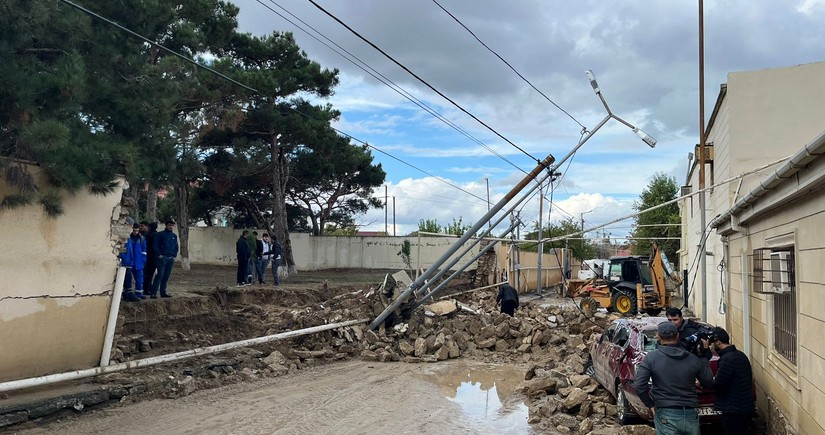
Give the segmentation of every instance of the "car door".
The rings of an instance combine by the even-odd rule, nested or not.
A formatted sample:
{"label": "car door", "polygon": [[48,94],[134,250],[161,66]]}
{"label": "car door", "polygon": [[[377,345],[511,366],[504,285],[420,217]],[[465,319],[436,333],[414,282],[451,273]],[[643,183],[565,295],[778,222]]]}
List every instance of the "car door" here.
{"label": "car door", "polygon": [[627,324],[623,323],[617,327],[609,345],[606,349],[605,358],[606,363],[605,368],[606,377],[604,386],[616,396],[617,391],[615,389],[615,379],[619,378],[621,366],[626,356],[630,335],[630,330]]}
{"label": "car door", "polygon": [[611,379],[605,372],[607,364],[607,355],[612,345],[612,340],[618,325],[614,322],[609,326],[594,345],[591,354],[596,380],[600,382],[603,386],[607,386],[610,382],[609,379]]}

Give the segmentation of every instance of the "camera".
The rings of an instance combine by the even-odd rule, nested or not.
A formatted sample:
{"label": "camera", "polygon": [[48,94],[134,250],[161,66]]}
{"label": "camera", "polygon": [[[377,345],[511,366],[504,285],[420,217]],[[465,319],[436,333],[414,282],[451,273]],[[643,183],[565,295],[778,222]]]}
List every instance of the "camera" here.
{"label": "camera", "polygon": [[717,341],[714,335],[712,329],[706,327],[702,327],[696,332],[688,336],[684,339],[690,348],[694,347],[701,343],[701,340],[706,339],[712,342]]}

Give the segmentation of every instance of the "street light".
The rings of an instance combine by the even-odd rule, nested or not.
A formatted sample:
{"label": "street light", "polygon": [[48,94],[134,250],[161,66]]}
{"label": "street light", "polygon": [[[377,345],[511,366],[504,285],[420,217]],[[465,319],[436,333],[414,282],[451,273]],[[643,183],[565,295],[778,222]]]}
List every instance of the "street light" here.
{"label": "street light", "polygon": [[601,91],[595,76],[591,70],[586,70],[585,73],[589,80],[591,85],[608,113],[608,117],[616,120],[627,126],[649,146],[653,149],[658,141],[649,135],[641,129],[631,124],[623,119],[612,113],[601,93]]}
{"label": "street light", "polygon": [[591,209],[591,210],[581,213],[580,212],[581,227],[581,231],[584,232],[584,220],[583,215],[586,214],[592,213],[595,209]]}

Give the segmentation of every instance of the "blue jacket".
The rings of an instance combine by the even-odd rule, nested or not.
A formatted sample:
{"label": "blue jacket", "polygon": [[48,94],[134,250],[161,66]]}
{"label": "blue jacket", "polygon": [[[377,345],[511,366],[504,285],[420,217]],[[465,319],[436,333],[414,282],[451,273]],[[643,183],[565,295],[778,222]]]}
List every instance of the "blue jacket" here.
{"label": "blue jacket", "polygon": [[154,239],[154,251],[158,256],[167,257],[176,257],[178,253],[178,239],[176,234],[172,231],[164,230],[165,231],[158,232]]}
{"label": "blue jacket", "polygon": [[126,251],[120,254],[123,266],[133,268],[137,270],[143,270],[147,259],[147,247],[145,238],[141,235],[133,236],[131,234],[126,244]]}

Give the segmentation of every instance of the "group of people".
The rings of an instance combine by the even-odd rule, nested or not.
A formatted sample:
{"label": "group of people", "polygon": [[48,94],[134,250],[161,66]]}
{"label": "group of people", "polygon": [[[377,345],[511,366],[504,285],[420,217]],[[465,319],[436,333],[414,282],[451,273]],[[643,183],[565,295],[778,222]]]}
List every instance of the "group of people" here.
{"label": "group of people", "polygon": [[236,254],[238,259],[237,278],[237,287],[251,285],[254,279],[252,273],[253,267],[255,272],[255,277],[261,285],[266,284],[265,279],[267,269],[271,261],[273,280],[275,286],[279,286],[278,270],[282,257],[282,253],[281,246],[275,237],[271,238],[269,234],[265,233],[261,236],[258,235],[257,231],[253,231],[252,238],[254,245],[250,243],[248,230],[244,230],[236,243]]}
{"label": "group of people", "polygon": [[[637,368],[634,386],[640,398],[653,414],[657,435],[685,434],[700,435],[700,424],[697,410],[698,398],[696,387],[697,381],[702,386],[712,388],[715,394],[715,408],[721,412],[721,421],[725,434],[745,434],[755,406],[751,365],[746,355],[731,344],[729,334],[722,327],[714,327],[709,336],[698,341],[685,340],[700,331],[701,326],[695,322],[684,319],[681,310],[677,308],[669,308],[666,312],[668,320],[658,325],[657,336],[659,347],[646,355],[645,359]],[[719,356],[716,376],[712,374],[708,361],[714,352]]]}
{"label": "group of people", "polygon": [[176,223],[171,219],[166,221],[164,231],[157,232],[158,222],[143,221],[132,225],[132,231],[126,243],[125,251],[120,254],[121,265],[127,268],[124,284],[122,300],[130,302],[137,302],[148,297],[152,299],[172,297],[167,290],[167,286],[179,247],[177,235],[173,232]]}

